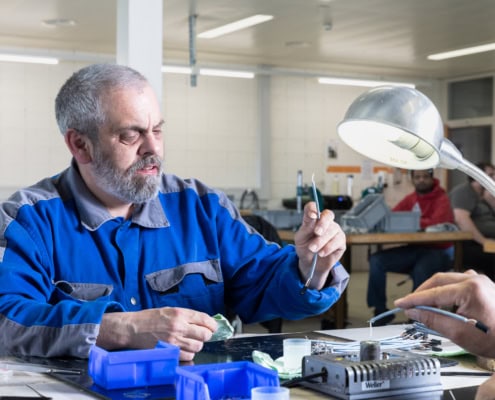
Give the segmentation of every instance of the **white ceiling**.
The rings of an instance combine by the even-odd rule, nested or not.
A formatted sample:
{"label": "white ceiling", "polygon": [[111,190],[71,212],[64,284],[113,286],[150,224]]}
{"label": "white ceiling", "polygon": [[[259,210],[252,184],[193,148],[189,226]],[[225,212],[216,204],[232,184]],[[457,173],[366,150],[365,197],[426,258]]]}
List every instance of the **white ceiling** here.
{"label": "white ceiling", "polygon": [[[208,63],[255,65],[264,65],[302,70],[337,71],[342,75],[391,75],[427,78],[442,78],[476,74],[495,71],[495,51],[443,61],[427,61],[426,55],[495,41],[495,0],[173,0],[163,0],[164,42],[164,60],[188,63],[188,16],[192,8],[197,15],[197,33],[254,14],[274,14],[272,21],[215,39],[197,39],[197,60],[200,65]],[[116,0],[0,0],[0,49],[23,48],[79,53],[114,55],[116,39]],[[70,18],[78,21],[75,27],[47,28],[40,21],[54,18]],[[144,7],[147,0],[141,0]]]}

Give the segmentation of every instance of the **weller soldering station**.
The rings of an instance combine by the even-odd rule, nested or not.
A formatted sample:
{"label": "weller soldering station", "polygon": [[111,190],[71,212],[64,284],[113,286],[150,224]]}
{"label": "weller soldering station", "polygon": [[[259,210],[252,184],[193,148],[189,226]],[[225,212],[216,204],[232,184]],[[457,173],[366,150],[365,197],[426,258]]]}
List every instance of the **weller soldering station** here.
{"label": "weller soldering station", "polygon": [[392,399],[415,399],[423,397],[430,399],[440,399],[443,392],[441,381],[441,366],[438,358],[397,350],[388,350],[382,353],[379,341],[362,341],[359,353],[353,352],[338,354],[327,353],[318,355],[305,356],[303,360],[302,371],[303,378],[312,375],[318,375],[317,377],[303,381],[302,385],[339,399],[353,400],[362,399],[379,399],[383,398]]}

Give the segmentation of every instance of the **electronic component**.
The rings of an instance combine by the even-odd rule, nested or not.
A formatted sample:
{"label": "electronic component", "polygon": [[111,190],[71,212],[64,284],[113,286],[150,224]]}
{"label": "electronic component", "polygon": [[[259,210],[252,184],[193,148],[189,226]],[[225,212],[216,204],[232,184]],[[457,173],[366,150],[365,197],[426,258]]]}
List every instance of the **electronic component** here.
{"label": "electronic component", "polygon": [[428,399],[440,399],[443,392],[440,379],[441,375],[440,362],[435,358],[397,350],[380,354],[380,359],[360,360],[360,353],[335,354],[329,353],[318,355],[304,356],[302,370],[302,377],[324,372],[323,376],[300,383],[304,386],[340,399],[353,400],[357,399],[398,398],[415,398],[427,395]]}

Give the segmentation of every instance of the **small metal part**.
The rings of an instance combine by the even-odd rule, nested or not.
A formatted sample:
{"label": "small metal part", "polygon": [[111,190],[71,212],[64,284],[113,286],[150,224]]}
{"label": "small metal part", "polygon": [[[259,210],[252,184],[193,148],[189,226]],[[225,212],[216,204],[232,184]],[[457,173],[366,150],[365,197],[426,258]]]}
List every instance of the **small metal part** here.
{"label": "small metal part", "polygon": [[360,361],[372,361],[381,359],[381,349],[379,341],[370,340],[360,341]]}
{"label": "small metal part", "polygon": [[82,371],[78,369],[58,368],[54,368],[50,366],[40,364],[20,362],[8,361],[2,361],[0,364],[0,369],[18,371],[40,373],[59,373],[75,375],[81,375]]}

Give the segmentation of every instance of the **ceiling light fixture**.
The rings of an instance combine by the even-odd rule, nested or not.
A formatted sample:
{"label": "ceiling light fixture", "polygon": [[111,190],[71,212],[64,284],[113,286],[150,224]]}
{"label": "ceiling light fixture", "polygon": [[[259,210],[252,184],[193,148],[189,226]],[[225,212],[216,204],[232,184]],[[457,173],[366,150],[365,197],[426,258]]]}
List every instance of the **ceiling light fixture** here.
{"label": "ceiling light fixture", "polygon": [[173,66],[163,65],[160,70],[164,73],[183,74],[190,75],[192,70],[191,67],[179,66]]}
{"label": "ceiling light fixture", "polygon": [[29,63],[42,64],[55,65],[59,63],[59,59],[52,57],[28,56],[29,55],[6,54],[0,54],[0,62],[8,62]]}
{"label": "ceiling light fixture", "polygon": [[321,84],[327,84],[338,85],[351,86],[370,87],[374,87],[386,85],[393,86],[403,86],[413,88],[416,86],[412,83],[402,82],[391,82],[376,80],[369,80],[346,78],[338,78],[320,77],[317,81]]}
{"label": "ceiling light fixture", "polygon": [[205,68],[200,68],[199,73],[201,74],[199,75],[210,76],[226,77],[239,78],[250,79],[254,78],[255,74],[252,72],[232,70],[213,69]]}
{"label": "ceiling light fixture", "polygon": [[71,27],[76,25],[76,21],[72,19],[66,18],[56,18],[52,19],[47,19],[42,21],[42,25],[46,27],[52,28],[61,27]]}
{"label": "ceiling light fixture", "polygon": [[[227,77],[234,78],[238,78],[251,79],[255,77],[255,73],[247,71],[235,70],[220,69],[204,68],[199,68],[199,74],[205,76]],[[192,69],[190,67],[182,66],[165,65],[161,67],[161,71],[165,73],[186,74],[191,74]]]}
{"label": "ceiling light fixture", "polygon": [[495,43],[490,43],[482,45],[476,46],[461,49],[445,52],[428,55],[427,59],[436,61],[468,55],[474,54],[491,51],[495,50]]}
{"label": "ceiling light fixture", "polygon": [[260,14],[258,15],[254,15],[250,17],[233,22],[198,34],[198,38],[210,39],[214,38],[243,29],[265,22],[274,18],[270,15],[264,15]]}
{"label": "ceiling light fixture", "polygon": [[306,41],[303,41],[296,40],[292,41],[289,41],[285,42],[285,46],[291,48],[306,48],[311,46],[311,43]]}

